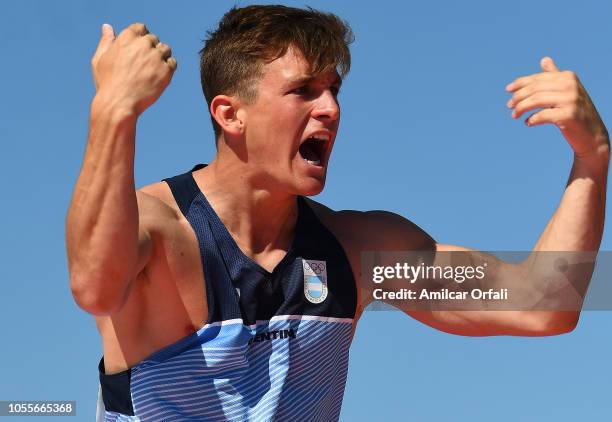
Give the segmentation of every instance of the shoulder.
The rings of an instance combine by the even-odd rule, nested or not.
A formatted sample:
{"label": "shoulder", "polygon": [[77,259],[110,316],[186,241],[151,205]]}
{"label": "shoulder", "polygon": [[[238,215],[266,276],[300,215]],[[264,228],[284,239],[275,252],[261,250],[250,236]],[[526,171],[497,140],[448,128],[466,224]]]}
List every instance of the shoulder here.
{"label": "shoulder", "polygon": [[160,202],[172,208],[178,209],[169,186],[166,182],[158,182],[146,185],[137,190],[137,195],[142,196],[144,200],[154,201]]}
{"label": "shoulder", "polygon": [[181,212],[174,199],[171,191],[166,182],[157,182],[142,187],[136,191],[139,213],[142,222],[148,225],[154,225],[162,222],[166,223],[170,220],[178,221],[181,217]]}
{"label": "shoulder", "polygon": [[429,250],[435,248],[435,241],[424,230],[408,219],[398,214],[392,212],[379,210],[364,211],[350,210],[334,210],[312,199],[306,199],[307,203],[323,224],[327,226],[343,243],[352,248],[363,250]]}

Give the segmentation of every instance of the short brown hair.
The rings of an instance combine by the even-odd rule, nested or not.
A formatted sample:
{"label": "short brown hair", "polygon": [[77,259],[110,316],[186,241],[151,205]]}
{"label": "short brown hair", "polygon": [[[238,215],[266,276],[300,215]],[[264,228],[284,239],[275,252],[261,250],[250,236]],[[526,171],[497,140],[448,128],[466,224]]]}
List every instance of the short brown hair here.
{"label": "short brown hair", "polygon": [[[241,8],[234,7],[223,16],[216,30],[207,32],[207,38],[200,54],[200,68],[202,88],[209,107],[213,98],[219,94],[236,95],[248,102],[256,101],[257,94],[254,85],[261,76],[262,64],[270,62],[284,55],[289,47],[296,47],[311,66],[310,72],[313,76],[336,69],[342,78],[350,71],[350,57],[349,44],[354,40],[350,25],[333,14],[321,12],[311,8],[302,9],[277,5],[253,5]],[[211,115],[216,138],[220,136],[222,130]]]}

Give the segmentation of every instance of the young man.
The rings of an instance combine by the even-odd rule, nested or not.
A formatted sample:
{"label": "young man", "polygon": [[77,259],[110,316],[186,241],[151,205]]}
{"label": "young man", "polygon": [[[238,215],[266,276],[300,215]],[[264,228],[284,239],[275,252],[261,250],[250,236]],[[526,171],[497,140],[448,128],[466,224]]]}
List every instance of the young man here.
{"label": "young man", "polygon": [[[440,244],[408,220],[388,212],[333,211],[305,197],[321,192],[341,115],[337,95],[350,63],[348,26],[333,15],[279,6],[251,6],[227,12],[201,52],[202,84],[215,129],[217,154],[209,165],[137,190],[134,185],[135,128],[138,116],[159,97],[169,83],[177,66],[169,48],[141,24],[133,24],[117,36],[107,24],[92,62],[97,92],[93,101],[86,154],[67,218],[67,243],[72,291],[79,306],[96,316],[105,355],[99,367],[106,420],[174,421],[195,420],[338,420],[346,377],[349,346],[359,317],[372,298],[372,285],[360,282],[362,251],[429,251],[441,256],[443,251],[470,249]],[[514,118],[540,107],[528,120],[529,125],[552,123],[559,127],[575,153],[574,165],[562,201],[535,247],[534,251],[597,251],[602,236],[609,150],[608,133],[583,87],[572,72],[558,70],[550,58],[544,58],[541,73],[519,78],[509,85]],[[492,311],[412,310],[398,305],[410,315],[437,329],[463,335],[554,335],[574,329],[580,309]],[[487,258],[496,264],[496,278],[525,275],[520,264],[510,264]],[[543,292],[538,279],[529,277],[522,285],[523,298]]]}

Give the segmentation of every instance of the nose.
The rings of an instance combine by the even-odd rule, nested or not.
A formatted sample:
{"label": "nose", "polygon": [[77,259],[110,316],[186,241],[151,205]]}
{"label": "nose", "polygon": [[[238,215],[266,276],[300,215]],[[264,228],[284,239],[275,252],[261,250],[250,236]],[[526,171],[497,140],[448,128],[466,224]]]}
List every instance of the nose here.
{"label": "nose", "polygon": [[338,101],[335,95],[328,89],[321,92],[321,96],[317,99],[315,107],[313,111],[313,117],[320,120],[327,120],[331,122],[334,122],[338,120],[340,116],[340,109]]}

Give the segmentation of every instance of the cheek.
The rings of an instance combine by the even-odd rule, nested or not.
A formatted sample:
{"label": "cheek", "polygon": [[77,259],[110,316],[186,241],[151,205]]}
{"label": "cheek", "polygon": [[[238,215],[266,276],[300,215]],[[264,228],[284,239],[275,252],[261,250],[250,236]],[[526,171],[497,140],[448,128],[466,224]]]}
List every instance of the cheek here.
{"label": "cheek", "polygon": [[258,110],[253,110],[255,119],[251,120],[251,140],[247,147],[249,156],[257,162],[273,166],[278,170],[287,166],[292,167],[291,163],[297,155],[297,147],[309,121],[309,111],[303,106],[287,101],[267,101],[265,105],[261,103]]}
{"label": "cheek", "polygon": [[271,123],[279,127],[296,128],[302,125],[304,118],[310,114],[306,110],[290,103],[289,103],[277,108],[272,115],[272,119]]}

